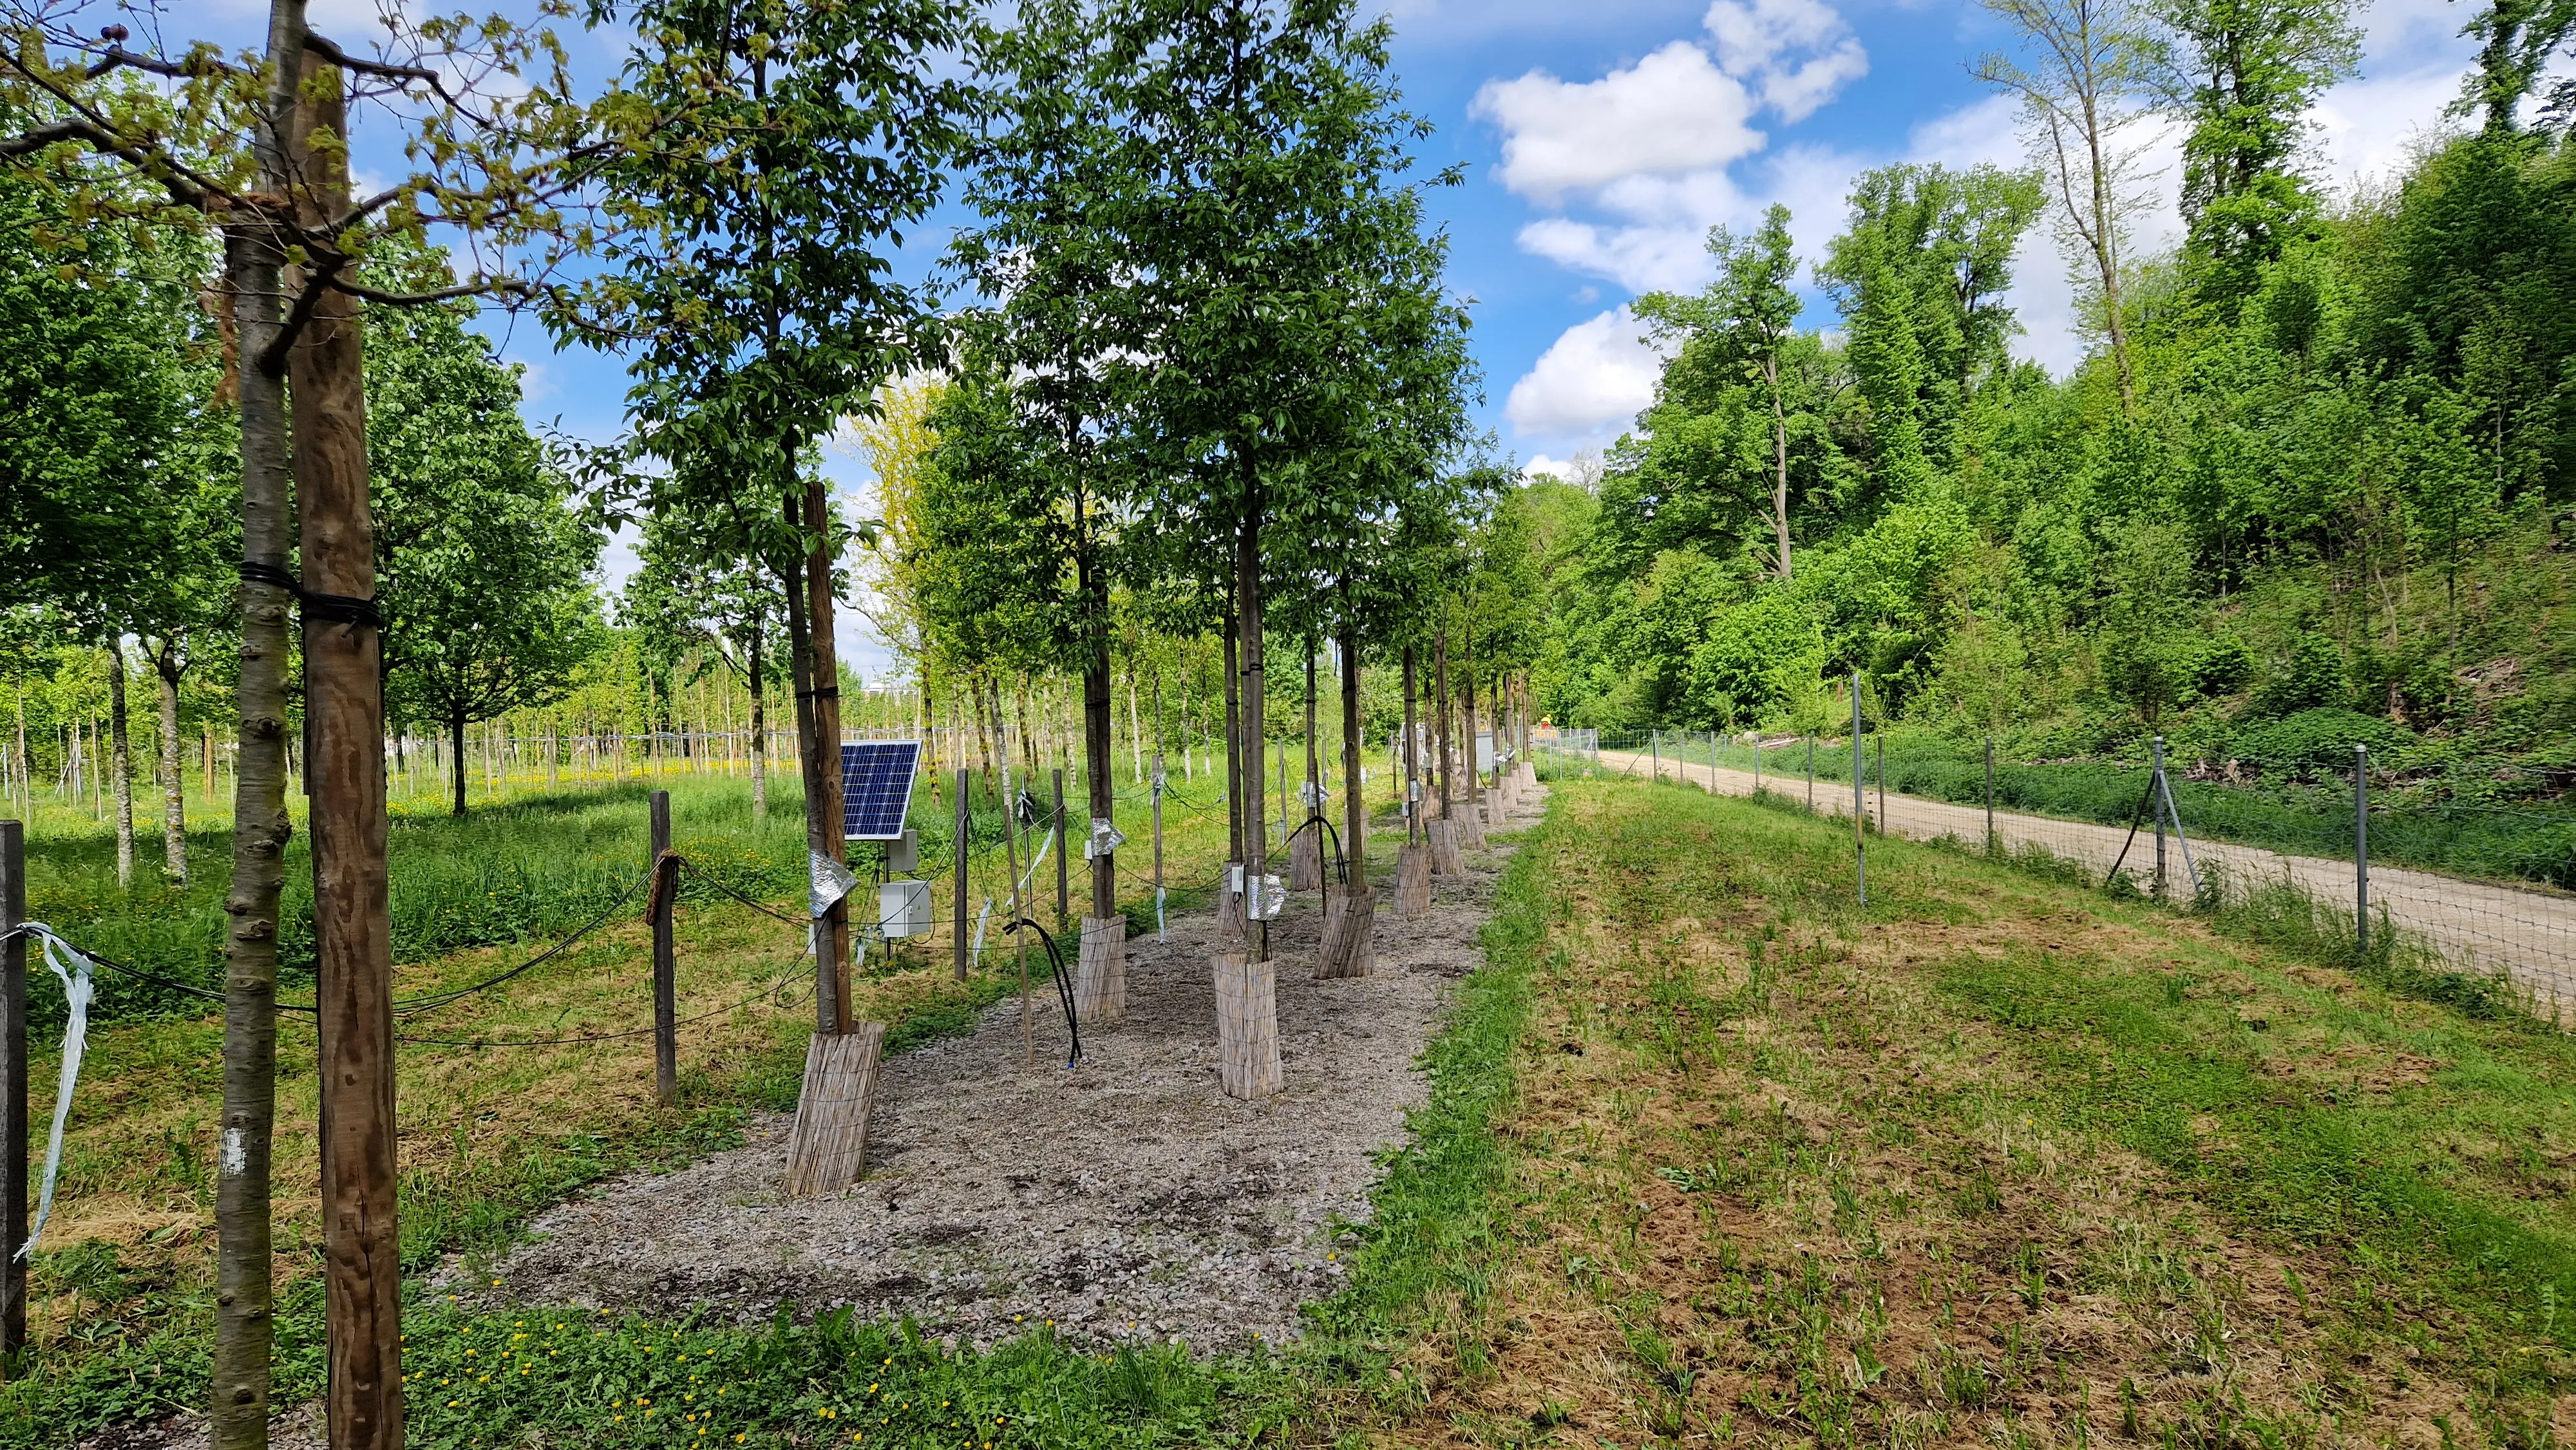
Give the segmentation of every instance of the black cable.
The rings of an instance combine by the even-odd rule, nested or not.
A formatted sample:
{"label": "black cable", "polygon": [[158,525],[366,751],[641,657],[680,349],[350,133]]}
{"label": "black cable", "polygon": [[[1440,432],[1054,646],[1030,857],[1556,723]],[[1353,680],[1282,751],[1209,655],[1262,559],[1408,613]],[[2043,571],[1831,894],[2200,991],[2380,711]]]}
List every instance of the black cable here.
{"label": "black cable", "polygon": [[1071,1068],[1077,1065],[1081,1057],[1077,1011],[1073,987],[1054,937],[1039,923],[1031,918],[1023,917],[1007,924],[1004,929],[1006,934],[1014,933],[1024,925],[1037,931],[1049,954],[1070,1038],[1071,1045],[1066,1066]]}
{"label": "black cable", "polygon": [[[568,1045],[615,1040],[652,1034],[660,1029],[656,1025],[624,1031],[548,1039],[502,1041],[485,1038],[455,1039],[424,1038],[398,1035],[395,1040],[406,1044],[484,1047],[528,1047],[550,1045]],[[764,998],[775,998],[780,988],[790,982],[806,978],[802,966],[778,978],[758,992],[726,1007],[675,1022],[674,1030],[710,1020],[758,1003]],[[781,1000],[781,1008],[794,1004]]]}
{"label": "black cable", "polygon": [[[223,993],[168,979],[104,956],[54,933],[64,946],[95,965],[117,974],[185,995],[220,1003],[228,1001]],[[28,922],[0,933],[0,944],[16,937],[36,938],[38,923]],[[275,1003],[275,1010],[314,1013],[315,1007],[292,1003]]]}
{"label": "black cable", "polygon": [[465,987],[395,1002],[391,1009],[396,1015],[403,1015],[432,1010],[499,985],[520,976],[558,955],[602,926],[627,903],[641,886],[652,878],[655,870],[648,868],[596,917],[571,935],[517,966]]}

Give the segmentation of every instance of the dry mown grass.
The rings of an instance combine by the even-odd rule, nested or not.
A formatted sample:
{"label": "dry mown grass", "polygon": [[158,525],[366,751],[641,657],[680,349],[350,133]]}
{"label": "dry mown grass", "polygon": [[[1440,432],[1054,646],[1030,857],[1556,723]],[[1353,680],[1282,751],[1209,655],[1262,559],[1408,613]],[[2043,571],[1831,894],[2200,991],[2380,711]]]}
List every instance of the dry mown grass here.
{"label": "dry mown grass", "polygon": [[[1415,1373],[1440,1385],[1399,1444],[1748,1444],[2082,1446],[2098,1439],[2196,1448],[2545,1443],[2575,1427],[2553,1323],[2504,1334],[2432,1264],[2330,1233],[2248,1172],[2306,1143],[2271,1137],[2278,1125],[2412,1110],[2450,1136],[2451,1190],[2500,1208],[2509,1227],[2564,1243],[2568,1119],[2500,1122],[2467,1095],[2438,1103],[2459,1056],[2502,1074],[2544,1072],[2549,1097],[2575,1079],[2564,1050],[2508,1023],[2490,1043],[2436,1009],[2358,991],[2346,979],[2237,948],[2195,925],[1924,848],[1873,847],[1873,908],[1852,910],[1828,826],[1667,789],[1575,787],[1550,880],[1558,915],[1539,963],[1516,1108],[1505,1122],[1521,1209],[1463,1363],[1418,1355]],[[2218,1094],[2139,1129],[2120,1116],[2138,1051],[2210,1055],[2209,1080],[2254,1084],[2251,1102]],[[2182,1029],[2147,1045],[2100,1030],[2144,1002]]]}

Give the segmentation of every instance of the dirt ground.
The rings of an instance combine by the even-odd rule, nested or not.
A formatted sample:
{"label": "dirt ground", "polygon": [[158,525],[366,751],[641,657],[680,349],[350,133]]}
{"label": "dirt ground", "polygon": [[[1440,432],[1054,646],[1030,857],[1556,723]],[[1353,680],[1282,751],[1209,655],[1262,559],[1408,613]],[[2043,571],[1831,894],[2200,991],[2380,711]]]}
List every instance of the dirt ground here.
{"label": "dirt ground", "polygon": [[1390,847],[1375,934],[1376,973],[1362,980],[1315,982],[1310,965],[1322,918],[1313,896],[1299,897],[1272,929],[1285,1092],[1264,1104],[1239,1103],[1217,1090],[1211,916],[1174,919],[1167,943],[1147,936],[1129,944],[1126,1022],[1083,1034],[1083,1061],[1066,1068],[1066,1026],[1052,990],[1033,996],[1031,1068],[1016,998],[994,1005],[974,1033],[888,1060],[872,1129],[868,1177],[844,1194],[794,1202],[779,1197],[790,1117],[765,1117],[744,1147],[671,1174],[627,1176],[540,1218],[530,1243],[472,1281],[490,1297],[675,1313],[700,1304],[744,1321],[767,1319],[782,1302],[810,1311],[852,1304],[867,1316],[912,1316],[926,1331],[987,1345],[1045,1321],[1090,1342],[1178,1339],[1206,1352],[1295,1338],[1299,1303],[1331,1293],[1341,1273],[1331,1225],[1366,1215],[1375,1154],[1395,1141],[1426,1086],[1414,1063],[1437,1023],[1449,982],[1471,969],[1505,844],[1472,856],[1466,877],[1439,883],[1433,913],[1413,923],[1393,919]]}

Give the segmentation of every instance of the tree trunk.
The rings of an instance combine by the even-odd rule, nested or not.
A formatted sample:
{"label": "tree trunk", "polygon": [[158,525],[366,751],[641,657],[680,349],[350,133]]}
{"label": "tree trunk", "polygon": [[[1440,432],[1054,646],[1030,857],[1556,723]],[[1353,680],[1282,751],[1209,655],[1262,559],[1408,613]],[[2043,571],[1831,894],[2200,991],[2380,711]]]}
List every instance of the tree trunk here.
{"label": "tree trunk", "polygon": [[109,699],[110,777],[114,803],[117,874],[120,889],[131,885],[134,856],[133,784],[126,679],[127,662],[120,639],[111,638],[109,645]]}
{"label": "tree trunk", "polygon": [[[1109,606],[1107,582],[1088,535],[1082,496],[1076,493],[1077,587],[1083,600],[1088,639],[1083,681],[1085,763],[1089,818],[1096,820],[1114,820],[1114,783],[1112,759],[1113,698],[1108,620]],[[1091,859],[1092,916],[1104,919],[1116,914],[1115,852],[1103,852]],[[1070,849],[1073,837],[1067,834],[1063,848]]]}
{"label": "tree trunk", "polygon": [[[831,507],[820,474],[804,479],[805,525],[810,543],[805,567],[814,694],[813,731],[807,743],[816,760],[812,773],[819,790],[808,802],[809,837],[819,822],[821,842],[818,848],[836,862],[846,863],[847,847],[843,835],[843,782],[841,760],[841,706],[837,667],[836,600],[831,577]],[[850,936],[846,898],[826,911],[823,934],[832,946],[834,1032],[846,1035],[852,1028],[848,975]]]}
{"label": "tree trunk", "polygon": [[[1237,541],[1237,593],[1240,604],[1238,649],[1243,671],[1241,710],[1244,728],[1243,795],[1247,882],[1261,874],[1267,862],[1262,785],[1266,753],[1265,722],[1263,612],[1260,541],[1261,502],[1257,481],[1246,480],[1251,486]],[[1252,961],[1268,961],[1266,921],[1251,933]]]}
{"label": "tree trunk", "polygon": [[1475,661],[1472,637],[1472,613],[1462,610],[1462,664],[1460,710],[1463,728],[1463,749],[1468,798],[1472,804],[1480,806],[1483,786],[1481,760],[1477,743],[1477,723],[1475,681]]}
{"label": "tree trunk", "polygon": [[[240,581],[234,828],[226,917],[222,1116],[216,1187],[217,1250],[215,1324],[209,1410],[211,1450],[263,1450],[267,1446],[273,1336],[273,1248],[271,1166],[276,1074],[274,1005],[283,856],[291,828],[285,806],[289,595],[285,587],[291,497],[282,377],[259,365],[278,332],[282,257],[266,229],[237,218],[226,229],[227,285],[235,323],[242,459],[243,561],[264,576]],[[268,52],[277,65],[269,96],[271,126],[257,135],[266,190],[281,191],[278,139],[291,120],[302,46],[301,24],[273,19]]]}
{"label": "tree trunk", "polygon": [[1344,853],[1348,863],[1350,888],[1357,890],[1366,888],[1365,849],[1367,816],[1362,783],[1359,655],[1356,626],[1346,622],[1340,636],[1342,729],[1346,839]]}
{"label": "tree trunk", "polygon": [[767,812],[767,783],[765,737],[765,699],[761,632],[755,628],[748,642],[749,726],[749,754],[754,818],[764,820]]}
{"label": "tree trunk", "polygon": [[1449,820],[1452,797],[1452,701],[1449,688],[1447,633],[1444,625],[1434,638],[1434,695],[1437,760],[1437,789],[1440,807],[1439,819]]}
{"label": "tree trunk", "polygon": [[448,729],[448,751],[451,781],[451,815],[462,816],[468,812],[468,786],[465,774],[466,747],[465,742],[466,720],[462,712],[451,714],[446,722]]}
{"label": "tree trunk", "polygon": [[1310,636],[1305,658],[1305,783],[1307,787],[1308,813],[1309,817],[1321,817],[1323,813],[1319,788],[1319,762],[1316,643]]}
{"label": "tree trunk", "polygon": [[1784,406],[1780,393],[1778,356],[1776,346],[1763,368],[1769,388],[1772,411],[1775,464],[1773,507],[1777,576],[1785,582],[1793,577],[1791,537],[1789,519],[1789,474]]}
{"label": "tree trunk", "polygon": [[1225,790],[1229,817],[1229,863],[1242,863],[1248,859],[1245,848],[1240,708],[1239,621],[1237,611],[1229,609],[1224,620],[1223,662],[1227,774]]}
{"label": "tree trunk", "polygon": [[174,642],[165,639],[153,656],[158,687],[160,785],[163,793],[164,870],[170,881],[185,885],[189,876],[185,829],[184,775],[179,734],[179,688],[181,673]]}
{"label": "tree trunk", "polygon": [[1409,641],[1403,646],[1402,666],[1403,680],[1403,720],[1402,755],[1408,844],[1418,841],[1420,834],[1420,753],[1417,735],[1417,654],[1415,645]]}
{"label": "tree trunk", "polygon": [[[319,1040],[321,1189],[330,1369],[325,1414],[334,1450],[394,1450],[403,1438],[394,1082],[380,640],[371,605],[325,607],[318,595],[371,601],[375,585],[360,318],[353,298],[325,290],[289,357],[292,438],[305,602],[303,628],[312,820]],[[308,148],[298,127],[296,159],[304,175],[298,220],[316,227],[349,205],[346,152]],[[347,135],[340,73],[307,50],[300,68],[314,132]]]}

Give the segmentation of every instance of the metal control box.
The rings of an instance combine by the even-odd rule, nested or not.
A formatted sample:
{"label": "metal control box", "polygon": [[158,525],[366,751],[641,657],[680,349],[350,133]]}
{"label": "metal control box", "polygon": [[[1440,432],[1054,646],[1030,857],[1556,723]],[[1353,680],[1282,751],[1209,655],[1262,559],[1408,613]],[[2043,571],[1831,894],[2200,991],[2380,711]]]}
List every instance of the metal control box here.
{"label": "metal control box", "polygon": [[914,880],[898,880],[884,883],[879,887],[879,912],[882,934],[889,939],[904,939],[926,935],[932,930],[931,883]]}

